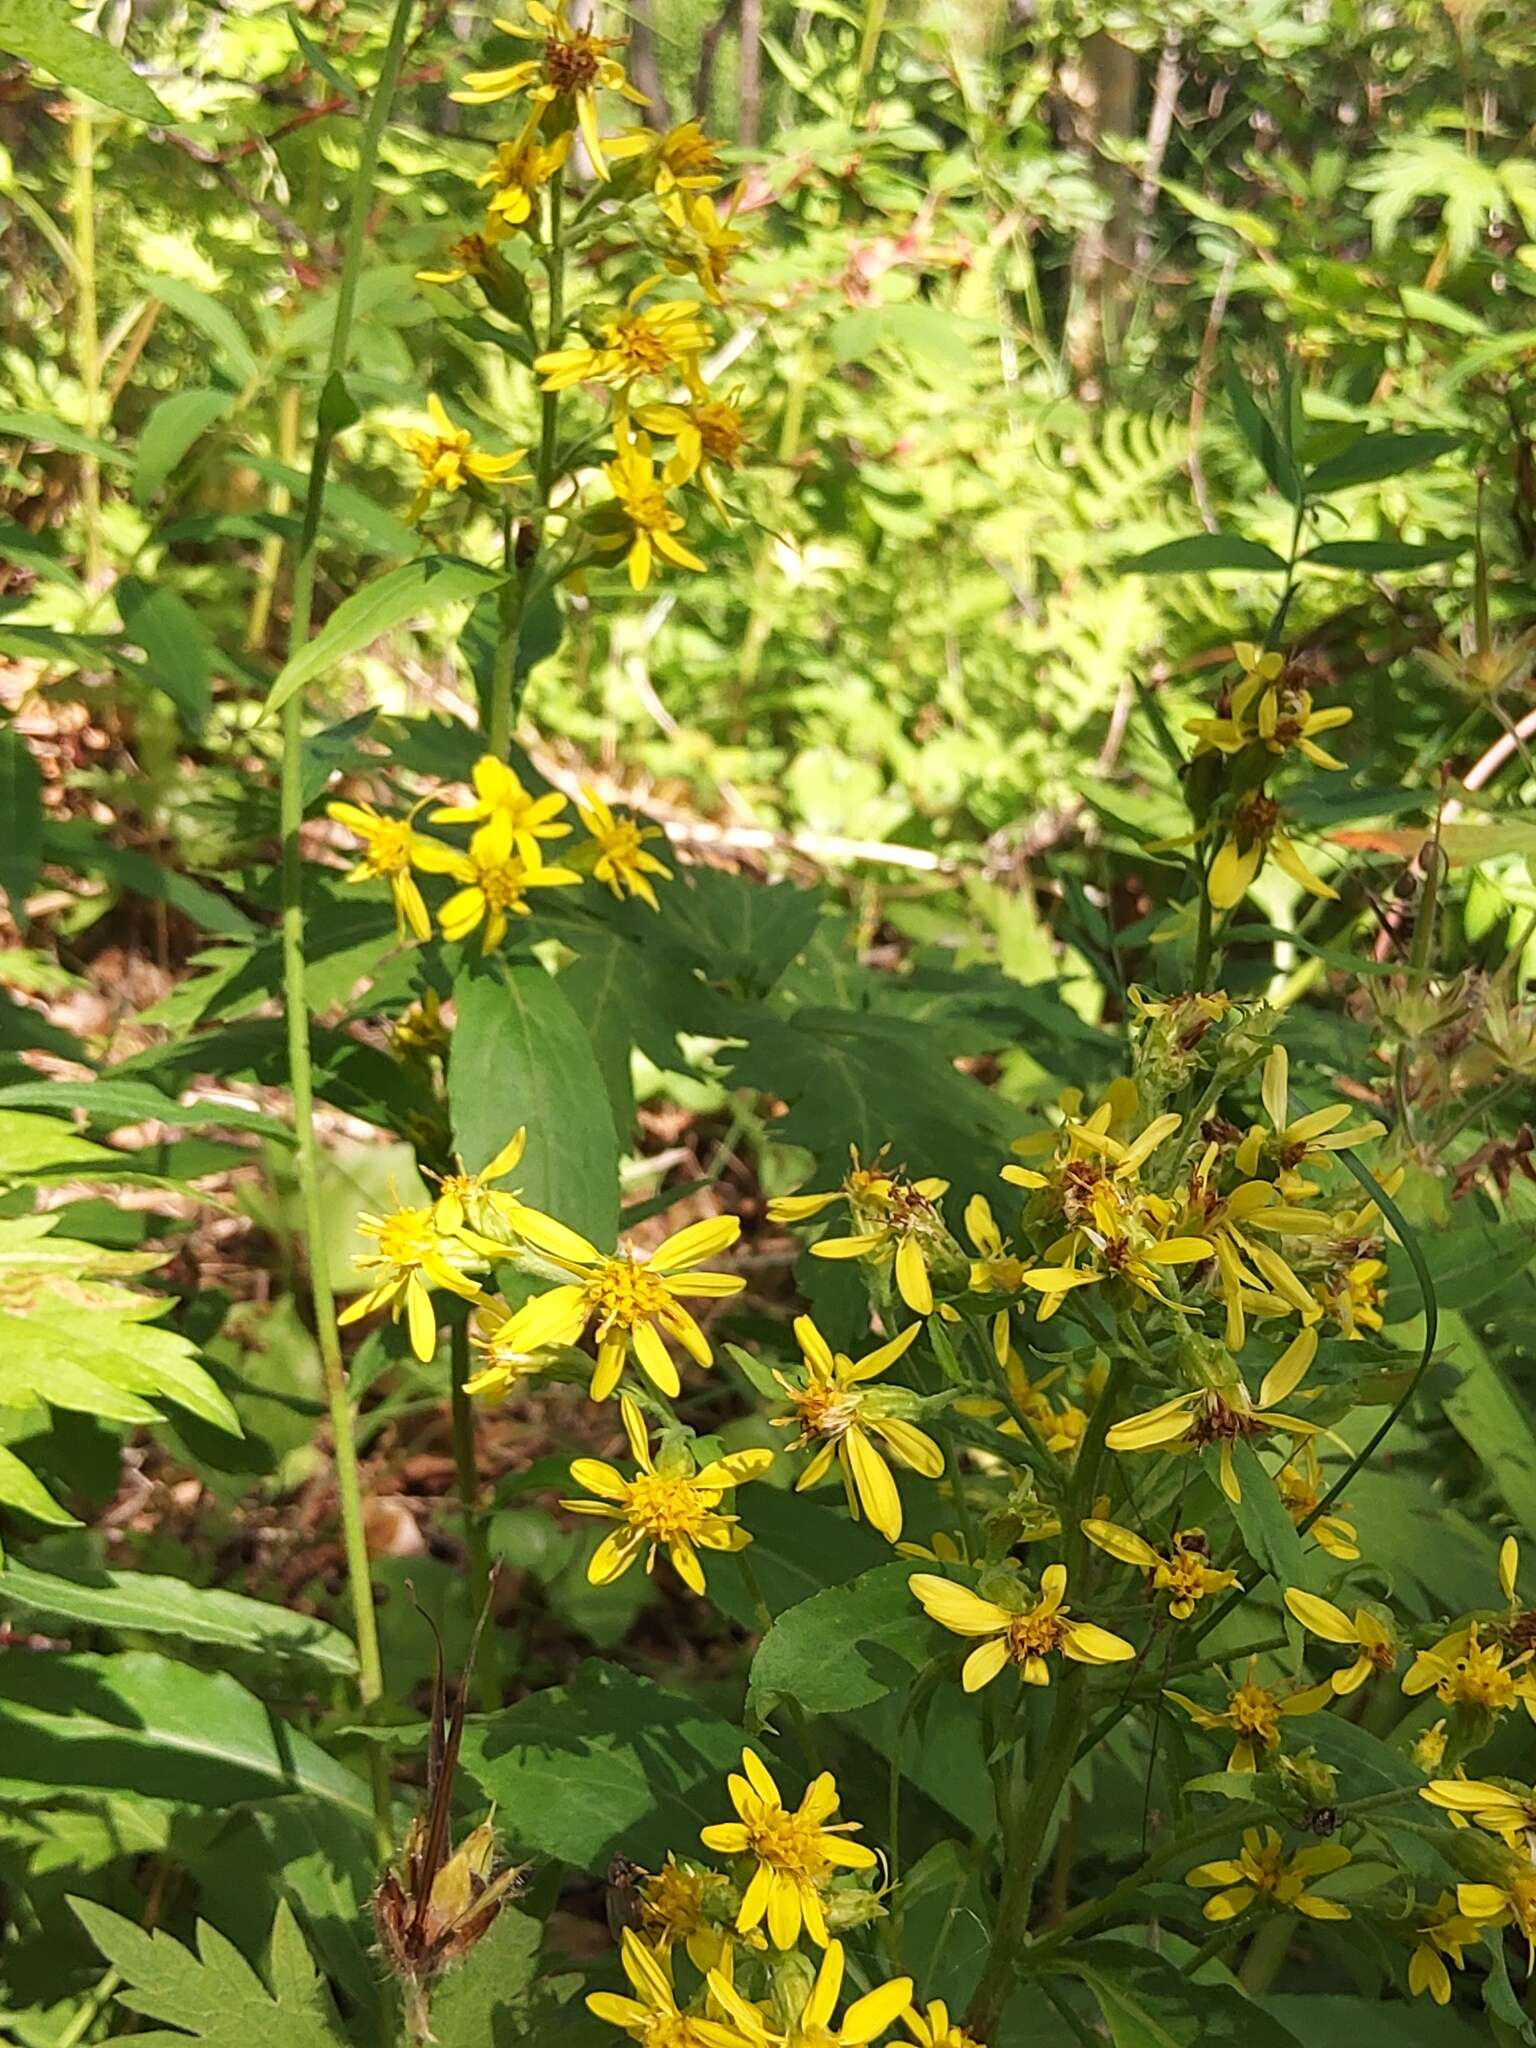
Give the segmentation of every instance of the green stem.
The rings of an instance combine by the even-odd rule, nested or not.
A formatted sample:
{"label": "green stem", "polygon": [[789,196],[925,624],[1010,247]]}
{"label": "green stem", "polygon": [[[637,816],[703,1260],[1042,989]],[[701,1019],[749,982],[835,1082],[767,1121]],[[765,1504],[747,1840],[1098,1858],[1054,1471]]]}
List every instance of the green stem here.
{"label": "green stem", "polygon": [[[480,1507],[473,1404],[464,1389],[470,1370],[467,1323],[460,1321],[453,1326],[450,1339],[451,1409],[453,1450],[468,1569],[465,1588],[471,1634],[475,1633],[490,1590],[490,1562],[485,1521]],[[502,1704],[495,1629],[488,1626],[478,1629],[475,1678],[481,1711],[494,1713]]]}
{"label": "green stem", "polygon": [[1286,1913],[1262,1922],[1247,1948],[1239,1971],[1239,1981],[1245,1992],[1252,1998],[1261,1998],[1270,1988],[1283,1963],[1295,1930],[1294,1919]]}
{"label": "green stem", "polygon": [[[320,1155],[314,1127],[314,1091],[306,981],[301,830],[303,819],[303,691],[284,705],[280,804],[283,978],[290,1079],[296,1138],[296,1167],[303,1205],[315,1325],[331,1424],[344,1549],[359,1663],[359,1692],[366,1711],[383,1693],[383,1677],[364,1526],[353,1418],[326,1255],[326,1223],[320,1191]],[[288,647],[289,659],[309,638],[326,476],[336,431],[334,395],[348,351],[381,139],[399,77],[413,0],[396,0],[385,56],[363,127],[345,237],[342,266],[295,568]],[[369,1745],[377,1758],[373,1772],[376,1827],[382,1851],[393,1846],[387,1764],[377,1745]]]}
{"label": "green stem", "polygon": [[[96,261],[94,225],[94,129],[91,114],[76,107],[70,122],[71,212],[76,294],[74,336],[76,365],[84,400],[83,431],[94,440],[100,436],[102,424]],[[86,583],[93,590],[99,586],[104,566],[101,526],[100,465],[95,454],[85,454],[79,464],[80,495],[84,527]]]}

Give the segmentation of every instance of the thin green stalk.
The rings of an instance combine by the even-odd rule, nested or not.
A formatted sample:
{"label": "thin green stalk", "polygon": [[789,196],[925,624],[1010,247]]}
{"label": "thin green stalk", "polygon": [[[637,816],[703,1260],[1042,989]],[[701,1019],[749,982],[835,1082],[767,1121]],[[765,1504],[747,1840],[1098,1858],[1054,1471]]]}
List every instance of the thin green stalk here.
{"label": "thin green stalk", "polygon": [[[70,122],[71,188],[71,222],[76,290],[74,336],[76,366],[84,399],[83,429],[94,440],[100,436],[102,425],[94,208],[94,126],[90,113],[77,106]],[[79,471],[87,587],[98,588],[104,567],[101,525],[100,465],[94,453],[80,458]]]}
{"label": "thin green stalk", "polygon": [[[464,1388],[470,1368],[467,1322],[457,1322],[452,1329],[450,1354],[452,1437],[456,1476],[468,1568],[466,1590],[472,1632],[478,1622],[490,1591],[490,1561],[484,1518],[480,1508],[473,1405]],[[481,1711],[494,1712],[502,1705],[495,1629],[487,1626],[478,1630],[475,1677]]]}
{"label": "thin green stalk", "polygon": [[[314,1127],[314,1092],[306,977],[301,830],[303,818],[303,691],[284,705],[280,804],[283,978],[290,1080],[296,1136],[296,1167],[304,1212],[314,1316],[331,1425],[344,1550],[359,1664],[359,1691],[365,1710],[382,1696],[383,1677],[365,1531],[351,1406],[325,1249],[327,1228],[320,1193],[320,1155]],[[341,271],[294,575],[288,651],[289,659],[309,638],[326,476],[339,421],[339,381],[348,353],[381,138],[398,82],[413,0],[396,0],[385,56],[363,126],[345,236]],[[393,1846],[387,1768],[382,1752],[372,1745],[376,1827],[382,1851]]]}

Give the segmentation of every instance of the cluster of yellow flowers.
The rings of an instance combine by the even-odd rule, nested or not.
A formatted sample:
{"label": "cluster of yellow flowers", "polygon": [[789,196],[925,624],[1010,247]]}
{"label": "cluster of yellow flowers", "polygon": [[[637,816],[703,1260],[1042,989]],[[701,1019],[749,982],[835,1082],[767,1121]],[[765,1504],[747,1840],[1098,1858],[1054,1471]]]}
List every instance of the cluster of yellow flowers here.
{"label": "cluster of yellow flowers", "polygon": [[[558,573],[572,577],[606,554],[624,552],[632,585],[643,590],[660,564],[698,571],[705,565],[684,537],[686,522],[672,495],[692,484],[728,523],[722,482],[744,464],[749,435],[739,387],[719,394],[706,382],[706,360],[714,344],[710,310],[723,304],[732,263],[748,238],[735,226],[735,199],[722,214],[713,195],[725,179],[719,144],[693,119],[659,134],[643,127],[602,135],[600,94],[645,106],[617,54],[623,42],[571,24],[566,0],[552,7],[529,0],[526,23],[497,21],[502,33],[535,43],[536,54],[503,68],[470,72],[455,99],[475,107],[516,99],[528,109],[516,136],[497,144],[475,184],[488,194],[480,226],[454,243],[448,267],[420,272],[425,282],[447,287],[469,279],[524,333],[545,400],[580,385],[602,392],[609,402],[612,455],[603,467],[610,497],[574,521],[575,546]],[[420,471],[413,517],[438,493],[480,492],[527,481],[524,449],[495,456],[479,451],[433,395],[428,401],[430,427],[394,430]],[[646,270],[619,304],[581,314],[578,341],[567,338],[562,266],[600,236],[607,247],[622,216]],[[505,250],[519,236],[535,245],[551,276],[548,345],[534,337],[527,285]],[[578,143],[593,185],[567,218],[565,182]],[[536,482],[546,495],[552,482],[547,453]],[[664,294],[668,279],[686,280],[687,297]],[[655,443],[671,444],[658,466]]]}
{"label": "cluster of yellow flowers", "polygon": [[[881,1915],[876,1852],[850,1838],[858,1824],[834,1819],[840,1803],[835,1779],[822,1771],[791,1808],[763,1759],[749,1746],[727,1784],[736,1818],[701,1830],[702,1847],[731,1862],[727,1873],[690,1856],[670,1855],[659,1872],[625,1871],[627,1923],[621,1933],[621,1957],[631,1995],[597,1992],[586,1999],[592,2014],[650,2048],[866,2048],[900,2023],[916,2048],[985,2048],[953,2020],[942,2001],[917,2004],[911,1977],[893,1977],[843,2004],[846,1957],[838,1932],[868,1924]],[[678,1990],[678,1954],[685,1955],[698,1981],[691,1995]]]}
{"label": "cluster of yellow flowers", "polygon": [[533,796],[510,767],[488,754],[474,765],[471,803],[440,805],[430,813],[429,823],[475,827],[465,849],[418,830],[415,816],[433,797],[422,797],[404,817],[382,813],[370,805],[341,800],[327,804],[327,814],[361,840],[361,856],[347,878],[355,882],[385,880],[391,890],[401,937],[431,938],[432,920],[416,875],[443,875],[459,885],[437,912],[442,937],[459,942],[479,931],[484,952],[501,945],[512,918],[531,915],[530,890],[577,885],[590,876],[618,898],[633,896],[658,909],[652,877],[669,878],[671,872],[646,846],[663,835],[660,829],[615,812],[589,787],[574,806],[587,837],[568,852],[566,865],[548,863],[544,844],[568,837],[574,828],[563,816],[568,800],[557,792]]}

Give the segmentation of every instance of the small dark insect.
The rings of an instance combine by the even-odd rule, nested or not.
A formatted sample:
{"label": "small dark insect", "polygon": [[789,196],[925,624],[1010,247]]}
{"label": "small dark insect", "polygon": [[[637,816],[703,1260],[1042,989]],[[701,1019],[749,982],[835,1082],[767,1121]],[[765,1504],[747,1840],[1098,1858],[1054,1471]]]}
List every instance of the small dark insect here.
{"label": "small dark insect", "polygon": [[1320,1807],[1314,1809],[1307,1814],[1303,1823],[1309,1832],[1321,1837],[1331,1836],[1337,1829],[1339,1824],[1339,1813],[1334,1807]]}
{"label": "small dark insect", "polygon": [[426,1615],[436,1646],[425,1809],[411,1823],[399,1864],[386,1870],[372,1901],[381,1950],[405,1988],[407,2030],[414,2041],[430,2041],[429,1999],[432,1982],[443,1970],[465,1957],[489,1930],[521,1880],[521,1870],[512,1866],[495,1875],[496,1836],[488,1820],[473,1830],[454,1852],[451,1842],[453,1793],[467,1703],[468,1678],[494,1593],[494,1578],[471,1641],[465,1666],[449,1704],[443,1647],[439,1631]]}
{"label": "small dark insect", "polygon": [[641,1922],[641,1902],[637,1888],[648,1873],[642,1867],[622,1854],[614,1854],[607,1873],[605,1904],[609,1929],[615,1941],[619,1941],[625,1928],[638,1929]]}

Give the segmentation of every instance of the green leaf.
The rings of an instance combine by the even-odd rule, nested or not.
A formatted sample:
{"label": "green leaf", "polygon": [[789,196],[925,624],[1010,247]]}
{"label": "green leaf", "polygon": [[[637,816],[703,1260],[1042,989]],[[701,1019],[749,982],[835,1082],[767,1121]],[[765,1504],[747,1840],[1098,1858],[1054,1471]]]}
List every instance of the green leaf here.
{"label": "green leaf", "polygon": [[[559,1859],[601,1873],[618,1850],[655,1869],[669,1848],[686,1853],[703,1825],[729,1817],[724,1775],[739,1764],[741,1732],[700,1705],[614,1665],[591,1661],[582,1665],[567,1684],[530,1696],[495,1716],[473,1717],[465,1724],[461,1770],[496,1807],[518,1850]],[[424,1736],[421,1728],[360,1730],[374,1739],[416,1748]]]}
{"label": "green leaf", "polygon": [[1333,567],[1368,574],[1415,570],[1456,559],[1472,545],[1470,538],[1422,544],[1412,544],[1394,541],[1346,542],[1324,543],[1299,558],[1303,563],[1319,567]]}
{"label": "green leaf", "polygon": [[6,1778],[23,1783],[127,1791],[215,1811],[288,1793],[306,1793],[332,1806],[358,1827],[372,1827],[372,1808],[367,1785],[228,1674],[200,1670],[155,1653],[135,1651],[113,1655],[56,1655],[0,1659],[0,1730]]}
{"label": "green leaf", "polygon": [[0,1183],[13,1176],[69,1165],[86,1166],[104,1161],[117,1166],[126,1163],[124,1155],[84,1140],[59,1120],[12,1109],[0,1109]]}
{"label": "green leaf", "polygon": [[[822,1499],[766,1486],[747,1487],[736,1499],[736,1512],[755,1540],[748,1557],[769,1611],[777,1617],[829,1588],[890,1563],[890,1546],[864,1523],[853,1523],[843,1506],[823,1505]],[[754,1630],[759,1624],[757,1612],[738,1571],[726,1567],[712,1573],[711,1594],[721,1608],[744,1627]]]}
{"label": "green leaf", "polygon": [[385,573],[343,602],[318,633],[292,657],[275,680],[266,702],[266,712],[275,712],[314,678],[411,619],[440,611],[455,603],[470,602],[497,585],[501,579],[477,565],[451,557],[434,555],[420,558]]}
{"label": "green leaf", "polygon": [[619,1145],[627,1145],[633,1129],[635,1110],[631,1057],[636,1040],[636,1013],[646,1002],[646,964],[643,952],[618,933],[604,930],[598,943],[588,946],[562,969],[558,985],[585,1027],[605,1085]]}
{"label": "green leaf", "polygon": [[98,1949],[122,1980],[114,1995],[128,2010],[165,2023],[178,2031],[136,2031],[133,2037],[147,2048],[187,2048],[247,2048],[264,2040],[277,2048],[342,2048],[345,2038],[330,2017],[322,1982],[286,1902],[280,1905],[274,1926],[269,1971],[271,1990],[234,1946],[205,1922],[198,1922],[196,1955],[164,1931],[151,1932],[93,1901],[77,1898],[69,1902]]}
{"label": "green leaf", "polygon": [[171,698],[189,731],[196,735],[204,723],[212,704],[212,679],[216,658],[213,643],[185,600],[167,584],[149,585],[130,575],[120,579],[114,590],[127,638],[142,648],[146,658],[144,678]]}
{"label": "green leaf", "polygon": [[1123,559],[1117,565],[1122,574],[1200,573],[1218,570],[1250,570],[1284,574],[1287,565],[1282,557],[1266,545],[1237,536],[1217,533],[1195,535],[1169,542],[1137,556]]}
{"label": "green leaf", "polygon": [[1207,2048],[1297,2048],[1297,2037],[1232,1985],[1192,1982],[1167,1960],[1130,1943],[1101,1938],[1073,1945],[1063,1964],[1087,1984],[1097,1999],[1114,2048]]}
{"label": "green leaf", "polygon": [[155,1635],[240,1651],[276,1664],[291,1663],[345,1679],[357,1669],[356,1652],[347,1637],[327,1623],[280,1606],[220,1589],[200,1588],[173,1577],[75,1566],[41,1573],[14,1559],[0,1575],[0,1610],[121,1633]]}
{"label": "green leaf", "polygon": [[74,11],[62,0],[0,0],[0,49],[52,75],[61,85],[144,123],[169,124],[173,117],[149,86],[134,71],[120,52],[99,36],[83,32]]}
{"label": "green leaf", "polygon": [[176,1128],[242,1130],[284,1143],[294,1143],[292,1130],[279,1120],[256,1111],[222,1103],[183,1104],[146,1083],[101,1076],[77,1080],[19,1082],[0,1089],[0,1107],[61,1111],[80,1109],[91,1123],[111,1130],[148,1121],[158,1121]]}
{"label": "green leaf", "polygon": [[223,302],[182,278],[152,273],[143,278],[143,289],[175,312],[213,344],[217,361],[235,384],[241,387],[260,377],[260,365],[239,322]]}
{"label": "green leaf", "polygon": [[[1525,1273],[1536,1256],[1536,1235],[1526,1222],[1481,1222],[1437,1231],[1427,1237],[1424,1250],[1439,1303],[1444,1310],[1474,1309]],[[1407,1287],[1410,1269],[1406,1253],[1394,1248],[1388,1263],[1389,1324],[1414,1319],[1422,1311]]]}
{"label": "green leaf", "polygon": [[5,893],[15,925],[25,926],[24,904],[35,886],[42,859],[41,777],[37,762],[23,736],[13,727],[0,728],[0,817],[6,822],[0,836],[0,887]]}
{"label": "green leaf", "polygon": [[[433,1994],[431,2014],[433,2036],[439,2048],[510,2048],[512,2044],[546,2041],[550,2006],[559,2002],[547,1996],[555,1987],[535,1987],[542,1928],[538,1920],[511,1907],[505,1907],[484,1939],[472,1951],[465,1962],[444,1978]],[[582,1980],[568,1977],[563,1986],[567,1998],[579,1988]]]}
{"label": "green leaf", "polygon": [[1243,1498],[1233,1505],[1233,1513],[1250,1556],[1283,1586],[1303,1585],[1303,1553],[1296,1529],[1280,1500],[1274,1483],[1249,1442],[1239,1439],[1233,1443],[1233,1463]]}
{"label": "green leaf", "polygon": [[[127,451],[85,434],[49,411],[7,408],[0,408],[0,439],[9,438],[48,445],[66,452],[94,456],[105,463],[124,464],[130,459]],[[0,8],[7,4],[7,0],[0,0]],[[20,5],[27,5],[29,0],[20,0]],[[17,0],[8,0],[11,5],[17,4]]]}
{"label": "green leaf", "polygon": [[235,404],[235,394],[230,390],[208,387],[177,392],[157,403],[140,433],[131,486],[135,502],[145,505],[169,478],[199,438]]}
{"label": "green leaf", "polygon": [[454,984],[458,1016],[450,1051],[448,1083],[454,1142],[472,1171],[484,1166],[522,1124],[528,1129],[528,1147],[514,1180],[526,1201],[584,1234],[604,1251],[614,1245],[618,1224],[618,1145],[608,1094],[587,1030],[557,979],[535,964],[493,960],[464,969]]}
{"label": "green leaf", "polygon": [[42,1523],[53,1526],[79,1526],[78,1519],[61,1507],[45,1487],[15,1453],[0,1446],[0,1505],[25,1514]]}
{"label": "green leaf", "polygon": [[1484,2038],[1467,2017],[1452,2008],[1438,2008],[1422,1997],[1409,2002],[1395,2000],[1385,2009],[1379,1999],[1345,1995],[1333,1988],[1326,1992],[1269,1995],[1266,2001],[1273,2014],[1310,2048],[1362,2048],[1381,2027],[1385,2011],[1390,2011],[1392,2048],[1488,2048]]}
{"label": "green leaf", "polygon": [[1515,1389],[1502,1363],[1482,1341],[1470,1320],[1452,1311],[1443,1318],[1443,1329],[1453,1370],[1458,1374],[1455,1386],[1444,1396],[1444,1414],[1484,1464],[1489,1477],[1522,1528],[1536,1530],[1536,1431],[1531,1422],[1529,1397]]}
{"label": "green leaf", "polygon": [[762,1639],[751,1665],[751,1698],[755,1711],[766,1716],[777,1699],[789,1698],[812,1714],[857,1710],[910,1683],[913,1674],[930,1660],[932,1629],[910,1590],[911,1563],[883,1564],[843,1586],[833,1586],[780,1614]]}
{"label": "green leaf", "polygon": [[1459,436],[1435,429],[1398,434],[1394,432],[1366,433],[1348,447],[1317,466],[1306,476],[1304,486],[1308,500],[1325,495],[1335,490],[1387,478],[1426,465],[1461,445]]}
{"label": "green leaf", "polygon": [[1299,482],[1295,466],[1249,389],[1240,371],[1234,363],[1229,362],[1224,369],[1224,385],[1238,426],[1249,446],[1260,462],[1270,483],[1293,504],[1299,502]]}

